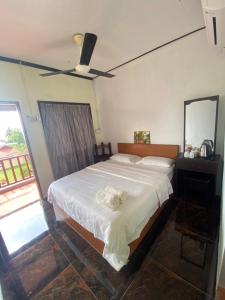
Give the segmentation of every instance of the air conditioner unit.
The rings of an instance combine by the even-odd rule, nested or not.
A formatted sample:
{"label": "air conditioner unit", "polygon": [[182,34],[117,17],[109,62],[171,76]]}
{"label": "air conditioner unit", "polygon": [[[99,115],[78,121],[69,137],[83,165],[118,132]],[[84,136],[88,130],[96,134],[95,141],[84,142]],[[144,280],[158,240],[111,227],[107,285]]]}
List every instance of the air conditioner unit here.
{"label": "air conditioner unit", "polygon": [[202,0],[203,13],[205,21],[207,36],[209,43],[212,45],[220,47],[225,47],[225,0]]}

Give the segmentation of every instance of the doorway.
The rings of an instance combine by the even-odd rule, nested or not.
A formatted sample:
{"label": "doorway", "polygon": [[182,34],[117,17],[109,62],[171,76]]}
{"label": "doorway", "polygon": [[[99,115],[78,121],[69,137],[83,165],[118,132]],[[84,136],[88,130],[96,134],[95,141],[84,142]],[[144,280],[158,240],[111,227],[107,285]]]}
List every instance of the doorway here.
{"label": "doorway", "polygon": [[0,219],[1,219],[35,202],[40,200],[40,196],[32,162],[31,156],[27,142],[20,113],[19,103],[12,103],[4,102],[0,104]]}

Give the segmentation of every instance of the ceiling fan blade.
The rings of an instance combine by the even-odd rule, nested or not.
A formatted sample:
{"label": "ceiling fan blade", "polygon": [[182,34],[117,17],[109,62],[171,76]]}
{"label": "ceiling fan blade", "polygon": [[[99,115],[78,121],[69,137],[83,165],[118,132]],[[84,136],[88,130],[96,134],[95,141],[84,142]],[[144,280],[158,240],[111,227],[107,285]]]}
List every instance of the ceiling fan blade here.
{"label": "ceiling fan blade", "polygon": [[59,71],[46,73],[42,74],[39,75],[42,77],[52,76],[55,75],[64,74],[68,73],[73,72],[76,70],[74,68],[72,69]]}
{"label": "ceiling fan blade", "polygon": [[80,61],[80,65],[89,65],[92,55],[97,39],[97,36],[95,34],[91,33],[85,33],[83,45],[81,53]]}
{"label": "ceiling fan blade", "polygon": [[114,77],[115,75],[105,72],[100,71],[95,69],[90,69],[89,72],[91,74],[98,75],[96,76],[101,76],[105,77],[110,78]]}

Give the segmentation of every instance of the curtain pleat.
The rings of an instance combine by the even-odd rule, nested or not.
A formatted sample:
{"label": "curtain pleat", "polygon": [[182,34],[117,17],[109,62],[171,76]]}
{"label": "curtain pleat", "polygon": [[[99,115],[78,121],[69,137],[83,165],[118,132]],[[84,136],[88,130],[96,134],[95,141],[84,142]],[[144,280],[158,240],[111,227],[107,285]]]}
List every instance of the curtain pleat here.
{"label": "curtain pleat", "polygon": [[45,136],[47,146],[52,167],[55,179],[57,179],[84,168],[89,165],[94,163],[94,150],[95,138],[92,118],[91,113],[90,105],[59,103],[39,102],[39,108]]}

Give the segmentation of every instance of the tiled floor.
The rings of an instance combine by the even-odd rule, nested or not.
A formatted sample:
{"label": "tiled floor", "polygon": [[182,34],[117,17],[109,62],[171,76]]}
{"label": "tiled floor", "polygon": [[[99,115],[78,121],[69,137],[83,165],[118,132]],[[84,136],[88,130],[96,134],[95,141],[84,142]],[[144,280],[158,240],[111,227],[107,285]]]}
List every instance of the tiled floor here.
{"label": "tiled floor", "polygon": [[219,287],[217,292],[217,296],[216,300],[225,300],[225,289],[221,287]]}
{"label": "tiled floor", "polygon": [[36,201],[40,198],[37,186],[35,182],[32,182],[20,187],[14,189],[3,194],[0,194],[0,219],[10,214],[15,211],[20,209]]}
{"label": "tiled floor", "polygon": [[[51,205],[46,202],[34,204],[2,220],[4,224],[0,222],[0,229],[7,248],[14,249],[17,255],[10,260],[7,272],[0,271],[1,289],[4,299],[72,299],[119,299],[182,300],[213,299],[213,292],[210,277],[214,278],[215,266],[214,262],[217,247],[218,219],[217,214],[197,206],[179,201],[161,232],[152,244],[150,235],[127,264],[120,272],[116,272],[92,247],[63,222],[56,222]],[[14,218],[15,224],[12,219],[7,221],[9,217]],[[21,225],[18,220],[23,218]],[[23,242],[17,242],[22,238]]]}

